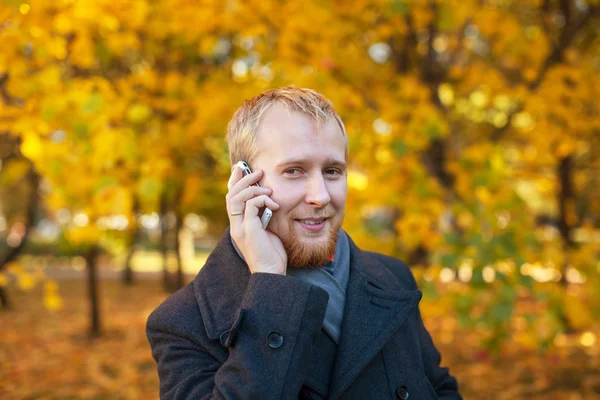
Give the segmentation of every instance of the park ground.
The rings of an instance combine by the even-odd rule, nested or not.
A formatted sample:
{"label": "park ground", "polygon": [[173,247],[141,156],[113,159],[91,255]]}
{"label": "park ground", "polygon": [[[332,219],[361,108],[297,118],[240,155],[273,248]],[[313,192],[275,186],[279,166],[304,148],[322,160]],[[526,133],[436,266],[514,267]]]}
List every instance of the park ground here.
{"label": "park ground", "polygon": [[[158,279],[139,279],[134,286],[127,287],[117,279],[103,279],[100,284],[104,334],[98,338],[91,338],[87,335],[88,321],[85,280],[71,278],[57,280],[64,303],[59,311],[48,311],[43,304],[43,291],[40,285],[26,292],[9,286],[9,293],[13,301],[13,310],[0,312],[0,398],[4,400],[37,399],[116,399],[158,399],[158,379],[156,369],[145,334],[145,323],[149,313],[167,297]],[[596,348],[586,349],[576,346],[543,352],[519,349],[493,354],[478,349],[471,340],[465,340],[458,334],[451,341],[434,320],[425,320],[443,356],[443,362],[457,378],[465,399],[482,400],[493,399],[600,400],[600,356]]]}

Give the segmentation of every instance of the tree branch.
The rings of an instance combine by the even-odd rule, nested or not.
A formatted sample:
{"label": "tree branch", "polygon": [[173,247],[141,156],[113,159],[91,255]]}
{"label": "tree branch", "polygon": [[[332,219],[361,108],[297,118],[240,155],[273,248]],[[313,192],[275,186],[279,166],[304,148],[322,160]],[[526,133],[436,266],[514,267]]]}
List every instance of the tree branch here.
{"label": "tree branch", "polygon": [[[535,80],[530,83],[527,87],[531,93],[537,90],[545,78],[548,71],[551,67],[560,62],[565,51],[571,44],[575,37],[598,12],[600,8],[590,5],[588,9],[580,19],[571,25],[566,25],[559,38],[558,44],[554,46],[553,50],[545,59]],[[523,107],[519,106],[509,115],[507,124],[502,127],[495,130],[491,137],[492,142],[500,140],[508,129],[514,116],[518,113],[522,111]]]}
{"label": "tree branch", "polygon": [[589,6],[588,10],[585,13],[578,21],[571,25],[567,24],[561,34],[558,43],[547,57],[544,62],[536,78],[529,86],[530,91],[536,90],[543,81],[548,70],[557,63],[561,61],[565,50],[567,49],[574,39],[577,34],[586,24],[596,14],[600,8],[593,6]]}

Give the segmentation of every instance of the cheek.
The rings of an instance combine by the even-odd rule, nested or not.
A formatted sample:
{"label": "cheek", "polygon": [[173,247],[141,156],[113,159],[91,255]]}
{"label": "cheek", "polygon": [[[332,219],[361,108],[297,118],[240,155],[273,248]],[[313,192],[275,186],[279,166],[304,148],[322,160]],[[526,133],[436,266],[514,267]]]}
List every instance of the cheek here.
{"label": "cheek", "polygon": [[279,204],[280,208],[278,211],[282,211],[287,212],[291,210],[296,207],[298,203],[302,202],[303,198],[303,187],[300,187],[300,185],[293,185],[289,184],[287,185],[270,186],[273,191],[271,196],[272,200]]}
{"label": "cheek", "polygon": [[347,184],[344,182],[343,184],[337,185],[331,188],[330,193],[332,205],[337,209],[342,209],[345,207],[347,196]]}

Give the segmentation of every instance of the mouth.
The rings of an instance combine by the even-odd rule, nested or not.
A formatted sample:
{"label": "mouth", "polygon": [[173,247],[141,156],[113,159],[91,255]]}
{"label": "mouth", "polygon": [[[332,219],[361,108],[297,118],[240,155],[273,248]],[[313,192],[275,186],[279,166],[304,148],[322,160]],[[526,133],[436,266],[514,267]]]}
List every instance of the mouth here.
{"label": "mouth", "polygon": [[298,222],[301,227],[307,231],[312,232],[318,232],[322,231],[326,224],[328,218],[306,218],[304,219],[297,219],[294,221]]}

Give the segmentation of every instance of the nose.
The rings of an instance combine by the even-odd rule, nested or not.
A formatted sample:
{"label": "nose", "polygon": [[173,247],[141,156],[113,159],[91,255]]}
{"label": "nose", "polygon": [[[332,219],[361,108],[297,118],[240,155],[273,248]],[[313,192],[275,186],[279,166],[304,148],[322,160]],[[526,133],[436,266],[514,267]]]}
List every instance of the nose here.
{"label": "nose", "polygon": [[325,180],[321,173],[315,174],[308,179],[306,186],[306,197],[305,199],[307,203],[315,207],[321,208],[327,205],[331,200],[328,188]]}

